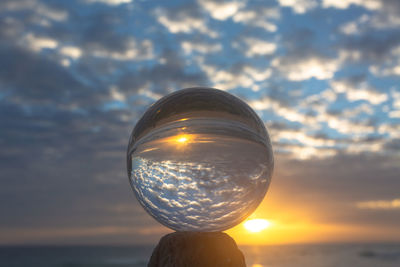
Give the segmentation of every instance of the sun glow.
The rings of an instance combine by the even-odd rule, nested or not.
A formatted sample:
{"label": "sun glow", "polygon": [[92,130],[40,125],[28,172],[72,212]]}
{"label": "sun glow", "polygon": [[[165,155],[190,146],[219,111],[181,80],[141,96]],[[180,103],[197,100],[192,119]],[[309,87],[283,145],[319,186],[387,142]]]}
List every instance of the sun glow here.
{"label": "sun glow", "polygon": [[184,143],[188,141],[188,138],[184,136],[180,137],[176,140],[176,141],[180,143]]}
{"label": "sun glow", "polygon": [[193,141],[194,137],[194,135],[192,134],[181,134],[171,137],[170,136],[167,140],[168,143],[178,145],[186,145]]}
{"label": "sun glow", "polygon": [[271,222],[267,220],[263,219],[253,219],[245,222],[244,225],[245,229],[249,231],[254,233],[259,232],[271,226]]}

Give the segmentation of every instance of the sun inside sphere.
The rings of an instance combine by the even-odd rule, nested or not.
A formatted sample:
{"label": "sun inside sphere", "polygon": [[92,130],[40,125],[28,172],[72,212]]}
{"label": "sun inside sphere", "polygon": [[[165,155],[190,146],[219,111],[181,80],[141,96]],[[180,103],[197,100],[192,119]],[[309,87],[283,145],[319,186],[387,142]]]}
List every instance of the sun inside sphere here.
{"label": "sun inside sphere", "polygon": [[262,121],[246,103],[231,94],[216,89],[206,88],[190,88],[178,91],[162,98],[150,107],[135,126],[129,141],[127,157],[128,173],[132,188],[138,200],[147,212],[163,225],[178,231],[221,231],[233,227],[248,217],[259,205],[268,189],[273,171],[274,161],[270,139]]}

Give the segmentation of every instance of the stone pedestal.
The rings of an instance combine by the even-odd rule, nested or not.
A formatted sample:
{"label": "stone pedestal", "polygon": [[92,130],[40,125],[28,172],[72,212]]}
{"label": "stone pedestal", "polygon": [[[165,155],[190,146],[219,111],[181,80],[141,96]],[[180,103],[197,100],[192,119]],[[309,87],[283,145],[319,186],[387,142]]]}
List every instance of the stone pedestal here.
{"label": "stone pedestal", "polygon": [[237,246],[234,240],[227,234],[220,232],[176,232],[164,236],[154,250],[147,267],[246,267],[244,256]]}

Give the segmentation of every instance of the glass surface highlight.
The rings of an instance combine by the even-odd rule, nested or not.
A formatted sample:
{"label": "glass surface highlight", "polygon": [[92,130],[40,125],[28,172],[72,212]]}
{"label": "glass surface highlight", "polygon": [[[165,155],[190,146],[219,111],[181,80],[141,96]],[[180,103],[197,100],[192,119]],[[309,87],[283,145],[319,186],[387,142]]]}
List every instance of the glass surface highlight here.
{"label": "glass surface highlight", "polygon": [[206,88],[190,88],[175,92],[162,98],[148,109],[133,130],[129,143],[127,157],[128,173],[133,190],[137,198],[146,211],[158,221],[169,228],[179,231],[221,231],[232,227],[241,222],[255,210],[265,196],[269,186],[274,165],[271,143],[263,123],[252,109],[240,99],[221,90]]}

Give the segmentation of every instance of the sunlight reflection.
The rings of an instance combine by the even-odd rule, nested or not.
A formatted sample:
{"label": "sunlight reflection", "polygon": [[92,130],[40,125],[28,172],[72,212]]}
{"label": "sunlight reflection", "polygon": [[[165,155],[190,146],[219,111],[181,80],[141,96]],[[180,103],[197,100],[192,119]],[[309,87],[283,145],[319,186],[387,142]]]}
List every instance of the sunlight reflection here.
{"label": "sunlight reflection", "polygon": [[172,145],[178,145],[180,146],[187,145],[195,140],[195,135],[193,134],[180,134],[173,136],[166,139],[167,143],[171,144]]}
{"label": "sunlight reflection", "polygon": [[188,141],[188,138],[184,136],[183,136],[179,138],[178,137],[177,142],[182,143],[186,143],[184,142]]}

